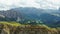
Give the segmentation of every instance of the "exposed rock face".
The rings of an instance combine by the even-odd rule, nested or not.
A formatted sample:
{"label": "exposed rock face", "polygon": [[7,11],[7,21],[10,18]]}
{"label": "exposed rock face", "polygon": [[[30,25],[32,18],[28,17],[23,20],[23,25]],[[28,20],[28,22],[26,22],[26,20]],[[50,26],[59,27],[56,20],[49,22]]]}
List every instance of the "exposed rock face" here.
{"label": "exposed rock face", "polygon": [[0,34],[60,34],[60,30],[54,29],[48,29],[42,26],[43,27],[37,26],[32,26],[28,25],[24,26],[25,25],[19,26],[15,26],[4,24],[0,24]]}

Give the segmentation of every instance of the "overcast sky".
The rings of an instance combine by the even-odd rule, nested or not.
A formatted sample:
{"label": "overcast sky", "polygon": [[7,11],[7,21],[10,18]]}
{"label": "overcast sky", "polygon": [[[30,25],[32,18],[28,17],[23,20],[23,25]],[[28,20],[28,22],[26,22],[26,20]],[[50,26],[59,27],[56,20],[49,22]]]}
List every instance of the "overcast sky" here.
{"label": "overcast sky", "polygon": [[0,10],[6,10],[14,8],[23,7],[33,7],[37,8],[50,9],[58,9],[60,6],[60,0],[0,0]]}

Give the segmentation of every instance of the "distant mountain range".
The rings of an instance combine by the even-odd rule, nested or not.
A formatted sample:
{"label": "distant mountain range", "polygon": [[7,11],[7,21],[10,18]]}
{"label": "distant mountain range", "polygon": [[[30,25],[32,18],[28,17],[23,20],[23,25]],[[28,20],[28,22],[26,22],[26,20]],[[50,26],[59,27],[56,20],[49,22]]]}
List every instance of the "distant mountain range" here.
{"label": "distant mountain range", "polygon": [[[23,7],[25,8],[21,7],[19,8],[17,8],[5,11],[0,11],[0,15],[1,15],[5,17],[5,18],[9,18],[5,20],[9,20],[10,18],[12,22],[13,21],[15,20],[16,21],[19,17],[19,19],[30,20],[40,20],[46,24],[49,25],[55,25],[59,20],[60,22],[60,9],[58,10],[54,10],[48,9],[44,10],[46,9],[40,9],[29,7]],[[12,18],[14,19],[11,19],[11,18]],[[60,24],[59,22],[58,24]],[[0,16],[0,17],[1,17],[2,16]]]}

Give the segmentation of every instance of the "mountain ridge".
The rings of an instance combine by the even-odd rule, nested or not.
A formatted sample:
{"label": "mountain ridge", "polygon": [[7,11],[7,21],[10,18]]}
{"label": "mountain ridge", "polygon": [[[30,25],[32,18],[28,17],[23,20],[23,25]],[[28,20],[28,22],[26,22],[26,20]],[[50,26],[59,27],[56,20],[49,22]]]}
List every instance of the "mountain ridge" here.
{"label": "mountain ridge", "polygon": [[[24,7],[26,8],[19,7],[21,8],[17,8],[5,11],[0,11],[0,14],[6,16],[4,17],[9,18],[6,20],[16,21],[18,18],[18,16],[20,20],[21,18],[23,21],[28,20],[26,21],[31,20],[38,20],[36,21],[40,20],[46,24],[50,25],[48,24],[51,23],[50,26],[52,23],[52,26],[55,21],[57,22],[60,21],[60,17],[53,14],[59,14],[59,10],[48,10],[38,9],[30,7]],[[55,11],[55,12],[54,13],[54,11]]]}

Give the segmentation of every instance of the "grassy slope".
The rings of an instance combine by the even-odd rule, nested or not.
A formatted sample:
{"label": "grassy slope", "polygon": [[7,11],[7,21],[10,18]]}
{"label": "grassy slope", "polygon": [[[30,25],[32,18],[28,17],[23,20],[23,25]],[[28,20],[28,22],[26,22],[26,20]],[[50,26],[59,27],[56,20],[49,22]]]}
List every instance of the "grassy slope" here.
{"label": "grassy slope", "polygon": [[[13,26],[23,26],[21,25],[25,26],[29,24],[21,24],[17,22],[12,21],[12,22],[0,21],[0,24],[5,24]],[[45,27],[43,28],[51,29],[51,28],[43,24],[41,25],[37,24],[39,25],[34,25],[36,26]]]}
{"label": "grassy slope", "polygon": [[0,21],[0,24],[6,24],[14,26],[19,26],[22,25],[18,23],[13,21],[14,22],[12,22]]}
{"label": "grassy slope", "polygon": [[[45,25],[34,25],[34,26],[32,26],[30,25],[31,27],[29,28],[29,25],[27,25],[27,27],[26,27],[26,25],[15,22],[6,22],[6,21],[0,21],[0,24],[3,24],[3,25],[9,25],[9,26],[13,26],[14,28],[13,28],[14,31],[15,27],[18,27],[19,29],[16,30],[22,29],[22,28],[19,28],[21,25],[23,28],[26,28],[26,30],[28,30],[27,28],[32,29],[33,28],[33,31],[35,28],[40,28],[41,31],[43,32],[43,31],[46,32],[47,30],[48,32],[54,32],[55,33],[56,32],[57,33],[57,32],[60,32],[60,28],[57,29],[57,28],[51,28]],[[16,26],[14,27],[14,26]],[[7,29],[8,29],[8,28]],[[24,30],[24,29],[23,30]]]}

